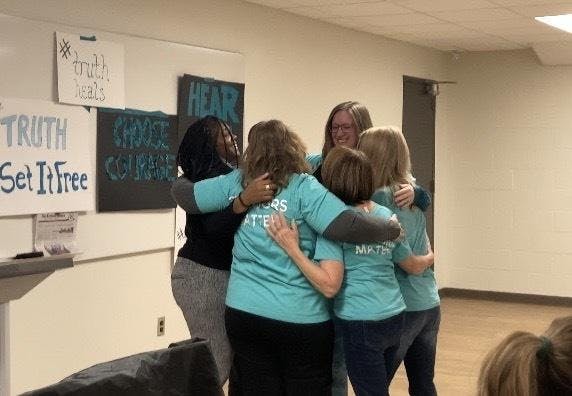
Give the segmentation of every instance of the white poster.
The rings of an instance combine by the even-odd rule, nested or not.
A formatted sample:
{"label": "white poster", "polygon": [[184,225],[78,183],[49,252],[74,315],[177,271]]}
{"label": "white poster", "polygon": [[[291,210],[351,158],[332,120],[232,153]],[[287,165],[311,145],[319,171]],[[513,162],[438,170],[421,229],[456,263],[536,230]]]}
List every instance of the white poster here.
{"label": "white poster", "polygon": [[51,102],[34,100],[0,98],[0,216],[55,212],[86,211],[95,210],[95,176],[91,157],[95,155],[90,134],[90,112],[83,107],[56,104]]}
{"label": "white poster", "polygon": [[34,245],[36,251],[42,251],[45,256],[72,253],[76,253],[77,217],[77,212],[69,213],[50,213],[40,214],[35,216],[34,233]]}
{"label": "white poster", "polygon": [[65,103],[89,106],[117,108],[125,109],[124,59],[124,48],[122,44],[102,41],[93,36],[88,37],[60,32],[56,32],[56,49],[58,85],[58,97],[60,102]]}

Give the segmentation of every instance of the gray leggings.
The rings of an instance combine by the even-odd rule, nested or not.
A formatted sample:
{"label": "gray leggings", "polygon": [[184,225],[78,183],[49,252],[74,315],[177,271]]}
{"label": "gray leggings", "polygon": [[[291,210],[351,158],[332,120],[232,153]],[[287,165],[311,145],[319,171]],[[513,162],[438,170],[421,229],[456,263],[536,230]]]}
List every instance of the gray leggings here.
{"label": "gray leggings", "polygon": [[220,383],[224,384],[228,379],[232,360],[232,351],[226,334],[224,318],[226,293],[230,272],[210,268],[178,256],[171,277],[172,292],[176,302],[181,309],[192,337],[198,337],[210,340],[211,348],[218,368]]}

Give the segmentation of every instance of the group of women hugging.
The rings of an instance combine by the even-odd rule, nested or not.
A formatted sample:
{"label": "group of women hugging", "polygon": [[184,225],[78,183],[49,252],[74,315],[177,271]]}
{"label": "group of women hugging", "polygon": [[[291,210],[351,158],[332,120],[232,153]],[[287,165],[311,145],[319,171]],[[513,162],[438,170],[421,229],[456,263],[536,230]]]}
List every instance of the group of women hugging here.
{"label": "group of women hugging", "polygon": [[368,110],[359,102],[344,102],[333,108],[326,122],[322,154],[308,155],[301,138],[280,120],[257,122],[249,131],[247,148],[241,156],[229,125],[209,115],[190,126],[180,145],[177,161],[184,174],[173,183],[172,192],[177,202],[186,212],[186,243],[180,251],[172,275],[173,293],[193,336],[210,339],[222,384],[229,379],[229,395],[346,395],[348,375],[356,395],[386,395],[397,368],[404,361],[411,395],[435,395],[434,374],[437,334],[440,320],[439,297],[432,267],[433,253],[426,234],[425,211],[430,203],[429,193],[415,185],[407,142],[397,127],[373,127]]}

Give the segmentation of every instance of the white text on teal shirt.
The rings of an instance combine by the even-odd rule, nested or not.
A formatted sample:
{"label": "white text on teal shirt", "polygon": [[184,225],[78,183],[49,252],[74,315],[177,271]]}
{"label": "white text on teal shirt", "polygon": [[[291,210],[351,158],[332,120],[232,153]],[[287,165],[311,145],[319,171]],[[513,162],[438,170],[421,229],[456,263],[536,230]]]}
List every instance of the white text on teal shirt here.
{"label": "white text on teal shirt", "polygon": [[373,245],[371,244],[367,244],[355,245],[355,254],[358,255],[381,254],[390,254],[395,246],[395,243],[391,241],[387,241],[380,244]]}

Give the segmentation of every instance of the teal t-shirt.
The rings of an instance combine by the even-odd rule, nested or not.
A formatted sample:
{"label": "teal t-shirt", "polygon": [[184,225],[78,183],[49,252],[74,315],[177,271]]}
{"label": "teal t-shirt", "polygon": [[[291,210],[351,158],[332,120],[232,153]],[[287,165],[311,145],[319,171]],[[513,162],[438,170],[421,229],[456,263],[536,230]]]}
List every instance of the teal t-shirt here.
{"label": "teal t-shirt", "polygon": [[[434,308],[440,304],[440,300],[434,273],[431,268],[426,269],[421,275],[411,275],[396,265],[395,272],[407,307],[407,311],[420,311]],[[401,209],[394,204],[392,189],[386,187],[378,190],[372,195],[372,200],[382,205],[389,207],[397,215],[398,219],[405,231],[407,240],[412,250],[414,255],[423,255],[427,254],[427,246],[426,219],[424,213],[416,207]]]}
{"label": "teal t-shirt", "polygon": [[321,165],[323,161],[322,155],[321,153],[319,154],[309,154],[306,156],[306,160],[308,164],[309,164],[311,169],[311,173],[315,173],[313,172]]}
{"label": "teal t-shirt", "polygon": [[[352,244],[346,243],[338,244],[319,236],[313,260],[319,261],[327,259],[332,260],[343,261],[345,269],[344,280],[340,290],[334,299],[334,312],[337,317],[346,320],[382,320],[396,315],[405,310],[405,306],[396,277],[394,269],[394,262],[399,262],[409,257],[412,253],[407,241],[400,242],[388,241],[381,244]],[[392,217],[392,212],[388,209],[374,203],[371,211],[372,215],[384,218]]]}
{"label": "teal t-shirt", "polygon": [[[272,202],[251,207],[235,235],[231,271],[226,300],[226,304],[230,307],[268,318],[295,323],[319,323],[330,319],[326,298],[313,287],[286,253],[268,235],[265,228],[272,213],[282,212],[289,221],[293,219],[297,222],[301,250],[310,257],[314,255],[317,233],[323,233],[332,220],[347,208],[339,199],[329,192],[312,176],[305,174],[293,174],[290,179],[287,187],[278,192]],[[204,213],[220,210],[228,206],[229,202],[242,191],[242,175],[239,169],[228,174],[199,182],[194,185],[195,200],[200,211]]]}

